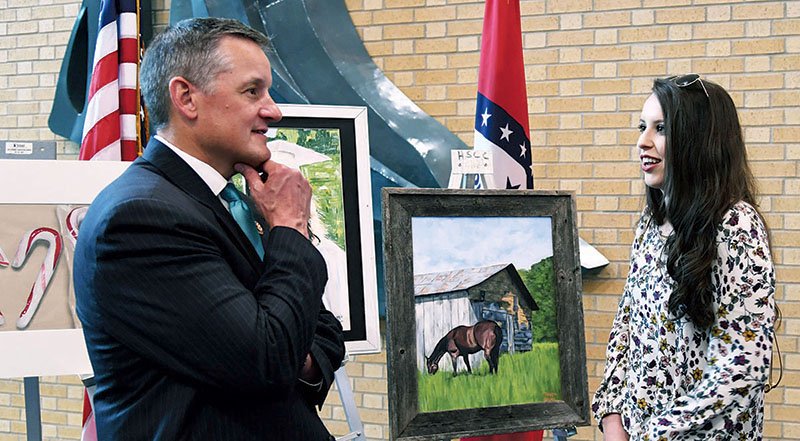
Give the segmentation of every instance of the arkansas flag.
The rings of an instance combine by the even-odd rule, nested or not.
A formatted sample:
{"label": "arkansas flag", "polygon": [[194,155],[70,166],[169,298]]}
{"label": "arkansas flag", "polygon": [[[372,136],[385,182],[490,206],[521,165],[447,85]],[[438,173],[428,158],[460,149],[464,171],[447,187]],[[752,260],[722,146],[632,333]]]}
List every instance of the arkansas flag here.
{"label": "arkansas flag", "polygon": [[510,189],[533,189],[532,161],[530,146],[526,84],[523,58],[519,0],[486,0],[481,49],[474,140],[474,149],[493,151],[493,188]]}
{"label": "arkansas flag", "polygon": [[[474,149],[493,151],[493,187],[503,189],[533,189],[532,161],[530,146],[526,85],[522,49],[519,0],[486,0],[482,39],[474,139]],[[461,441],[542,441],[543,431],[536,431],[466,438]]]}

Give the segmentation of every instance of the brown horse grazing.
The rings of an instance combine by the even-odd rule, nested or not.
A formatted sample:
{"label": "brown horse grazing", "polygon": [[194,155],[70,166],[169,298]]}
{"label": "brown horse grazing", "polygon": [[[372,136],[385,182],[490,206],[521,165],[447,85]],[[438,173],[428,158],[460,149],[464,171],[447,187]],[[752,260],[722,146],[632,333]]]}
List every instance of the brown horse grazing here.
{"label": "brown horse grazing", "polygon": [[457,358],[462,356],[468,372],[471,373],[471,369],[468,356],[483,349],[485,359],[489,362],[489,374],[497,373],[500,347],[502,340],[502,329],[494,321],[484,320],[472,326],[458,326],[449,331],[437,344],[430,357],[425,357],[428,374],[435,374],[438,370],[438,364],[444,353],[449,353],[451,357],[453,366],[453,377],[457,374]]}

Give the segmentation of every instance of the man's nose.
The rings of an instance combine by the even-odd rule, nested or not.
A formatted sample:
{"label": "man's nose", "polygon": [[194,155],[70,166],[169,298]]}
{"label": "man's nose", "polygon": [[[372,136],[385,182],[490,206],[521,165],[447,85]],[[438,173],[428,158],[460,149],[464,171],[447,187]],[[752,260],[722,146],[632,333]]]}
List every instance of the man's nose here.
{"label": "man's nose", "polygon": [[282,113],[280,109],[276,103],[269,96],[265,102],[262,106],[259,112],[259,116],[265,119],[269,122],[279,122],[282,118]]}

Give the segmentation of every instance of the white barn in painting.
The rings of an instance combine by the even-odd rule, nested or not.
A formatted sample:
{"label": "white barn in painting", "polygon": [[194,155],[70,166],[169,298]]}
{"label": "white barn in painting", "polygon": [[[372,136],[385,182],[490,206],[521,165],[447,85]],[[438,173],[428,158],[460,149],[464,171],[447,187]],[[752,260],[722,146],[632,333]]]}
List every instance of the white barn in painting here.
{"label": "white barn in painting", "polygon": [[[419,370],[425,372],[425,357],[430,355],[438,342],[453,328],[460,325],[471,326],[483,319],[494,319],[503,329],[504,338],[511,341],[509,345],[513,351],[514,334],[521,329],[529,329],[530,313],[539,309],[513,264],[508,263],[482,267],[470,268],[434,273],[418,274],[414,276],[415,298],[417,365]],[[446,353],[439,363],[439,369],[452,373],[452,362]],[[483,353],[479,352],[470,356],[470,364],[474,370],[483,363]],[[462,360],[458,359],[459,372],[466,369]],[[508,339],[508,329],[512,330],[512,338]]]}

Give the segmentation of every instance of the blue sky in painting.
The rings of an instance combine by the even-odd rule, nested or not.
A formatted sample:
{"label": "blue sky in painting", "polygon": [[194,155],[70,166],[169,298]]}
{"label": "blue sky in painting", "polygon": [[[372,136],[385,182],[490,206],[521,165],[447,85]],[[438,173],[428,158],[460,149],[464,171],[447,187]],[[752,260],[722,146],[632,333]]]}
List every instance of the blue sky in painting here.
{"label": "blue sky in painting", "polygon": [[517,269],[527,269],[533,264],[553,254],[552,246],[551,217],[412,217],[412,233],[414,274],[447,271],[456,269],[486,266],[502,263],[513,263]]}

